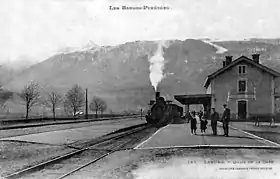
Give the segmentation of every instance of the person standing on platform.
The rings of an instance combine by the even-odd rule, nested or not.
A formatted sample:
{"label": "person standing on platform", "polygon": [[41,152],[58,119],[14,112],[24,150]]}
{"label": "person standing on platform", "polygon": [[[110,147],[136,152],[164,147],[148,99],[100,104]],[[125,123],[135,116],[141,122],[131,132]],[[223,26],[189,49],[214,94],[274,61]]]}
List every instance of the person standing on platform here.
{"label": "person standing on platform", "polygon": [[192,134],[196,135],[197,123],[196,117],[195,114],[194,110],[191,114],[190,112],[190,120],[191,134],[194,135]]}
{"label": "person standing on platform", "polygon": [[198,114],[200,121],[202,118],[204,113],[203,113],[201,109]]}
{"label": "person standing on platform", "polygon": [[228,127],[230,119],[230,109],[226,107],[228,106],[225,104],[223,105],[224,109],[224,110],[222,118],[224,132],[224,136],[228,137],[229,135],[228,136],[229,131],[229,127]]}
{"label": "person standing on platform", "polygon": [[215,108],[212,108],[210,117],[212,130],[213,131],[213,135],[217,135],[217,122],[219,119],[219,115],[215,110]]}
{"label": "person standing on platform", "polygon": [[190,111],[188,111],[185,116],[185,119],[187,123],[189,123],[191,118]]}
{"label": "person standing on platform", "polygon": [[201,117],[200,118],[200,126],[202,135],[206,134],[205,133],[206,128],[207,130],[207,122],[208,124],[207,120],[206,113],[202,113]]}

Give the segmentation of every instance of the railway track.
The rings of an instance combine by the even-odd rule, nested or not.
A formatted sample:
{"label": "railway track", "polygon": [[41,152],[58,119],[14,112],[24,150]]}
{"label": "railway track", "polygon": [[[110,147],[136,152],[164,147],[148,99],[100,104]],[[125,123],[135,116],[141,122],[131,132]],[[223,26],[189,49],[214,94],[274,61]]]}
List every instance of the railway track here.
{"label": "railway track", "polygon": [[[102,153],[97,156],[91,158],[93,159],[90,160],[86,160],[86,158],[88,159],[88,155],[85,155],[82,160],[83,160],[87,161],[88,162],[85,162],[81,164],[76,164],[76,168],[75,168],[68,172],[56,178],[59,179],[63,179],[68,177],[72,175],[73,178],[73,174],[75,179],[76,178],[80,178],[77,176],[79,176],[78,172],[80,172],[80,170],[90,165],[95,163],[104,158],[117,151],[122,150],[122,148],[126,146],[126,145],[130,143],[134,143],[138,140],[134,138],[133,139],[125,140],[113,146],[108,147],[111,149],[109,151]],[[77,177],[75,177],[76,174]]]}
{"label": "railway track", "polygon": [[61,179],[73,174],[83,168],[98,161],[103,158],[121,149],[126,146],[130,143],[135,143],[141,139],[141,138],[133,136],[140,132],[150,128],[152,126],[147,124],[148,125],[138,126],[122,132],[114,133],[110,135],[106,135],[102,138],[100,138],[93,142],[93,141],[86,147],[84,147],[73,152],[67,154],[38,164],[24,169],[11,174],[3,177],[7,179],[18,178],[54,178]]}

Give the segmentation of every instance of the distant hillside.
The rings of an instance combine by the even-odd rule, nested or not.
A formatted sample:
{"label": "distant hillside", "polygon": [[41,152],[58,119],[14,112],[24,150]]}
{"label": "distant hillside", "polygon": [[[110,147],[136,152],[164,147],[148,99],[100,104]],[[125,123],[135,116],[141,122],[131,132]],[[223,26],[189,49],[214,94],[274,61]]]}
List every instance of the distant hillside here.
{"label": "distant hillside", "polygon": [[20,60],[16,61],[1,61],[0,68],[0,84],[2,84],[9,83],[13,78],[26,69],[27,69],[32,65],[35,63],[27,59],[21,58]]}
{"label": "distant hillside", "polygon": [[[149,77],[149,60],[155,53],[157,49],[157,42],[151,41],[139,41],[135,42],[130,42],[116,46],[111,46],[101,47],[95,46],[86,50],[58,54],[46,60],[31,67],[15,76],[13,80],[5,84],[4,87],[11,90],[18,91],[30,80],[36,80],[43,86],[45,91],[55,90],[64,93],[74,84],[76,83],[89,90],[89,97],[96,95],[104,98],[108,104],[108,108],[113,110],[134,109],[139,109],[146,106],[150,99],[154,97],[154,91],[151,85]],[[264,40],[232,41],[216,42],[212,45],[201,40],[188,39],[184,41],[176,40],[168,41],[169,46],[163,49],[163,56],[165,60],[165,67],[164,72],[166,76],[159,85],[159,89],[165,97],[172,99],[174,94],[199,93],[205,92],[202,85],[207,75],[220,68],[225,55],[233,55],[234,59],[242,55],[251,56],[251,54],[256,52],[261,54],[261,63],[274,69],[280,71],[280,47],[279,43]],[[217,53],[218,45],[229,51],[221,54]]]}

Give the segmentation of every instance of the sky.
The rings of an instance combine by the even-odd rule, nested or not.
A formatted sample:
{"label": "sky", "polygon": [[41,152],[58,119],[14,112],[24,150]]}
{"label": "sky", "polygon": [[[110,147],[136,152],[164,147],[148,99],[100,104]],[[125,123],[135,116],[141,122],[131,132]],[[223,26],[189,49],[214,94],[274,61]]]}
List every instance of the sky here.
{"label": "sky", "polygon": [[[7,61],[14,61],[31,60],[35,62],[42,61],[61,50],[67,47],[80,47],[90,42],[100,45],[114,45],[137,40],[153,40],[199,38],[207,38],[225,40],[238,40],[251,37],[268,38],[276,38],[280,37],[280,0],[160,0],[48,0],[0,0],[0,62]],[[124,6],[144,6],[166,6],[170,8],[169,10],[109,10],[109,6],[119,7]]]}

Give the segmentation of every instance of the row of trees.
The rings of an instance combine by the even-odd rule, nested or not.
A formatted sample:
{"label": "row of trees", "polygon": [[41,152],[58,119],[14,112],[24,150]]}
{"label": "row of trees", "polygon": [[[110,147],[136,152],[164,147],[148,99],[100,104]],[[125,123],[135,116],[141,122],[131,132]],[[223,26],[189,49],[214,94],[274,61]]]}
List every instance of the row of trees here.
{"label": "row of trees", "polygon": [[[53,117],[55,120],[56,116],[56,111],[59,106],[63,104],[65,112],[69,113],[67,114],[72,114],[74,118],[75,118],[77,114],[81,112],[81,110],[83,110],[85,106],[85,95],[84,90],[80,86],[76,84],[70,89],[68,91],[65,95],[63,95],[57,92],[51,91],[53,92],[49,92],[44,97],[41,95],[40,88],[39,84],[35,82],[29,82],[31,83],[27,84],[19,94],[20,98],[24,101],[26,110],[26,113],[25,118],[28,120],[31,109],[37,105],[43,105],[51,109],[52,111]],[[105,101],[102,99],[98,97],[94,96],[91,100],[90,102],[89,109],[95,113],[97,119],[98,115],[97,117],[99,110],[103,115],[103,112],[107,109],[107,105]]]}

